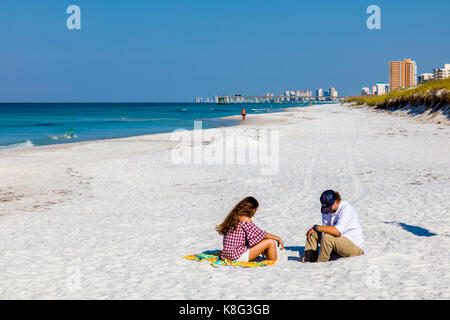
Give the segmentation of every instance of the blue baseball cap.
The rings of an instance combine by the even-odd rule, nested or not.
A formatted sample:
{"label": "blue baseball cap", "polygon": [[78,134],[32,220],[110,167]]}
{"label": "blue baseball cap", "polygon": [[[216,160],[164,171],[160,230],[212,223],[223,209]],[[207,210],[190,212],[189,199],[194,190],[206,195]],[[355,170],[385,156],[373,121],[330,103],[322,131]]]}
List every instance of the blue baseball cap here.
{"label": "blue baseball cap", "polygon": [[331,208],[333,207],[332,206],[337,199],[337,197],[334,191],[332,190],[327,190],[323,192],[320,198],[321,206],[321,211],[323,214],[327,214],[332,213]]}

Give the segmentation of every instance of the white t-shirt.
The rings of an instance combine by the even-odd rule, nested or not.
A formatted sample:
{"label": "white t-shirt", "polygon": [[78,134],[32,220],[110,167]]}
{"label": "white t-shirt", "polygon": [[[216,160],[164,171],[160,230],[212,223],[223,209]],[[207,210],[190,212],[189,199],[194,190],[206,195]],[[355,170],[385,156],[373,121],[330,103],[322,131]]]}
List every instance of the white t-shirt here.
{"label": "white t-shirt", "polygon": [[353,242],[353,243],[364,251],[364,240],[360,223],[359,217],[357,213],[355,208],[349,203],[345,201],[341,201],[337,210],[335,213],[327,214],[322,214],[322,224],[325,226],[334,226],[341,234],[341,236],[344,236]]}

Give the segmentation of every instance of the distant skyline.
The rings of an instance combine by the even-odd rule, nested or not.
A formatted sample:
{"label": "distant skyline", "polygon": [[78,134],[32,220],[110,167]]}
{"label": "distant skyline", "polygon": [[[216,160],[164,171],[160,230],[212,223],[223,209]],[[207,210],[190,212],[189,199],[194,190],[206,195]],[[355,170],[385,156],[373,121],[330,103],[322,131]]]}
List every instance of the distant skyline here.
{"label": "distant skyline", "polygon": [[[295,1],[231,1],[222,2],[206,0],[186,1],[130,1],[82,0],[77,1],[31,0],[1,0],[0,8],[0,102],[192,102],[197,97],[213,97],[217,95],[261,95],[299,89],[310,90],[335,87],[342,96],[359,94],[365,85],[380,82],[389,82],[388,62],[408,58],[417,62],[418,74],[429,72],[450,62],[450,20],[444,15],[450,11],[450,0],[421,1],[417,0],[373,1],[350,0],[346,1],[323,0],[319,2]],[[371,4],[381,7],[381,30],[369,30],[365,24],[369,15],[365,11]],[[78,5],[81,9],[81,30],[68,30],[66,8],[71,5]]]}

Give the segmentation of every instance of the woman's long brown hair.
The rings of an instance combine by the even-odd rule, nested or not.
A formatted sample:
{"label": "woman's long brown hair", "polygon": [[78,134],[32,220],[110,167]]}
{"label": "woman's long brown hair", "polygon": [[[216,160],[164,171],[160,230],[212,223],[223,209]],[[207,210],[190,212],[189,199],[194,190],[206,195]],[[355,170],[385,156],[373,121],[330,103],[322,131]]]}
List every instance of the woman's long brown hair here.
{"label": "woman's long brown hair", "polygon": [[257,200],[252,197],[246,197],[237,204],[230,212],[222,223],[216,227],[217,232],[221,235],[225,235],[228,231],[232,231],[232,232],[236,230],[238,226],[240,217],[242,216],[246,216],[250,218],[254,215],[259,205]]}

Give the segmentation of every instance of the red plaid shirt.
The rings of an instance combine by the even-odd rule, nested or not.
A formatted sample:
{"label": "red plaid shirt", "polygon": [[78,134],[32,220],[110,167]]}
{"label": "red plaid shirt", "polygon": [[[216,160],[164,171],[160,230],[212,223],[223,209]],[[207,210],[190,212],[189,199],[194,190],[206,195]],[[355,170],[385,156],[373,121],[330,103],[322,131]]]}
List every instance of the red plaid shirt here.
{"label": "red plaid shirt", "polygon": [[223,249],[221,253],[221,257],[230,260],[236,260],[250,248],[254,246],[264,239],[267,234],[268,233],[258,227],[254,224],[250,222],[246,222],[240,221],[237,228],[234,232],[230,231],[225,234],[223,240]]}

